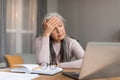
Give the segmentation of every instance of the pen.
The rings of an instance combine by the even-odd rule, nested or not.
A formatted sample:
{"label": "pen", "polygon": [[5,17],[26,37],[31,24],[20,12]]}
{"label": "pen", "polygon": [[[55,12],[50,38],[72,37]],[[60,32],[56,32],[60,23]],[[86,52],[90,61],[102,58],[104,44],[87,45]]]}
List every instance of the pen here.
{"label": "pen", "polygon": [[33,70],[40,69],[41,67],[42,66],[38,66],[32,69]]}

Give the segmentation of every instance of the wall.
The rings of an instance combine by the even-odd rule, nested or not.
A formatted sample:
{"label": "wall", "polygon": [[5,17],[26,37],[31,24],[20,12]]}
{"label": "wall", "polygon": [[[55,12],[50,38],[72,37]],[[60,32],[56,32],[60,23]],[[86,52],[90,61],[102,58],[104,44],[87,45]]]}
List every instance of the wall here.
{"label": "wall", "polygon": [[87,42],[92,41],[99,41],[108,42],[106,41],[115,42],[119,42],[120,40],[120,7],[120,0],[59,0],[58,3],[58,12],[63,15],[66,19],[66,27],[68,34],[75,37],[80,40],[80,41],[84,48],[86,47]]}
{"label": "wall", "polygon": [[58,10],[58,0],[47,0],[47,12],[57,12]]}

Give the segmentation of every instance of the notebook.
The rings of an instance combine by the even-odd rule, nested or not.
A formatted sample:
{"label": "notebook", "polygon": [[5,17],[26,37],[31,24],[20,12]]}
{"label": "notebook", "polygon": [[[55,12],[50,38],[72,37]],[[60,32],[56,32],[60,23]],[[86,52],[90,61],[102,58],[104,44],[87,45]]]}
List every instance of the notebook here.
{"label": "notebook", "polygon": [[120,76],[120,43],[114,42],[90,42],[87,44],[85,56],[83,62],[81,69],[79,73],[73,72],[62,72],[62,74],[73,78],[79,80],[87,79],[85,80],[92,79],[102,78],[111,77],[115,77]]}
{"label": "notebook", "polygon": [[55,68],[51,68],[50,66],[45,67],[47,68],[42,67],[37,64],[17,64],[14,66],[18,66],[21,68],[11,68],[11,70],[9,71],[14,72],[19,72],[23,73],[21,72],[25,73],[38,74],[43,74],[50,75],[54,75],[62,71],[63,71],[63,69],[59,67],[56,66]]}

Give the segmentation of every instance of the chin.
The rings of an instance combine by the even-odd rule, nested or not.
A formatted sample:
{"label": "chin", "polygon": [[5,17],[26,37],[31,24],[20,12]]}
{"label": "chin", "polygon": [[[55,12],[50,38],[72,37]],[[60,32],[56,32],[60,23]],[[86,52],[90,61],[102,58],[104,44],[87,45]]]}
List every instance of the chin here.
{"label": "chin", "polygon": [[61,36],[56,38],[56,40],[59,40],[60,41],[64,39],[66,37],[63,35]]}
{"label": "chin", "polygon": [[62,40],[66,37],[60,37],[59,40]]}

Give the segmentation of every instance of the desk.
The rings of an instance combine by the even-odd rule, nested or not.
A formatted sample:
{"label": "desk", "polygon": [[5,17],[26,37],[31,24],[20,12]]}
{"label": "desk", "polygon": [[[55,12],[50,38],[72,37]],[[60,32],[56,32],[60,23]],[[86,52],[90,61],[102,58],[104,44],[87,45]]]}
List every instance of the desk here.
{"label": "desk", "polygon": [[[74,80],[72,78],[65,76],[60,73],[57,74],[53,76],[45,75],[40,75],[40,77],[38,77],[32,80]],[[114,77],[110,78],[106,78],[94,79],[95,80],[120,80],[120,77]],[[64,69],[64,71],[71,72],[79,72],[81,70],[79,69]],[[7,70],[2,70],[5,71],[9,71],[9,69]],[[92,80],[93,80],[93,79],[92,78]]]}
{"label": "desk", "polygon": [[[53,76],[48,76],[48,75],[40,75],[40,77],[37,78],[32,80],[74,80],[72,78],[63,75],[61,73],[59,73]],[[120,77],[112,77],[112,78],[101,78],[101,79],[94,79],[94,80],[120,80]],[[64,71],[70,71],[71,73],[73,71],[79,72],[79,69],[64,69]],[[92,80],[93,80],[93,79]]]}

